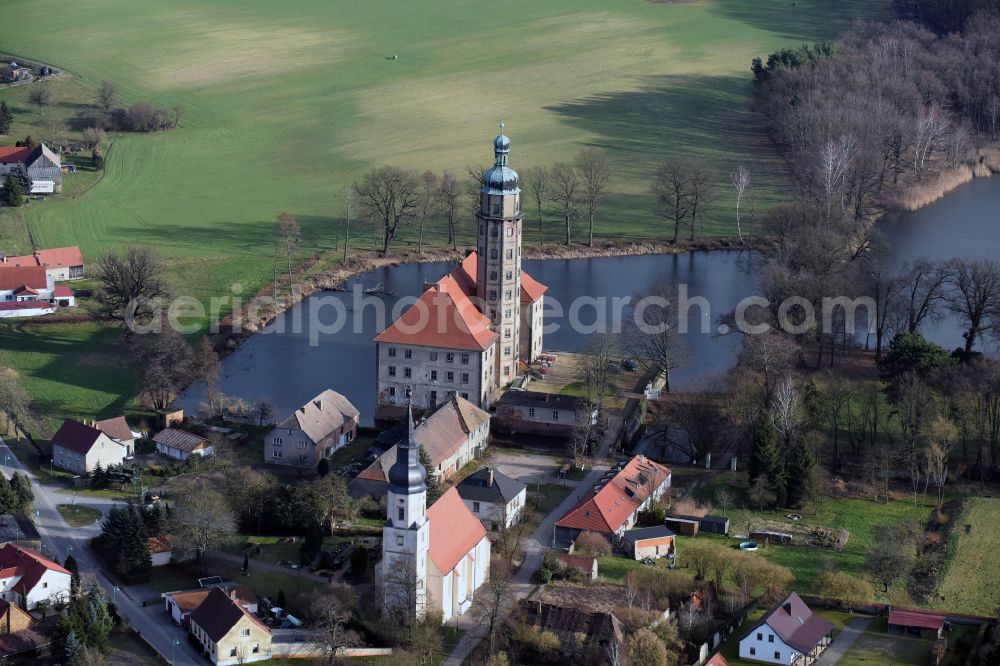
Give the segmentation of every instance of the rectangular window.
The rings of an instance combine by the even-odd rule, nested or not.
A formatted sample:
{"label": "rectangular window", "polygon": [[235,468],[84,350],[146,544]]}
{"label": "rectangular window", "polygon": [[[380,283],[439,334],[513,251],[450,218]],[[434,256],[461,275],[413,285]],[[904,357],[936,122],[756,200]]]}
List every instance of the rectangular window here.
{"label": "rectangular window", "polygon": [[511,330],[507,327],[504,331],[504,338],[506,339],[510,339],[511,337]]}
{"label": "rectangular window", "polygon": [[230,653],[230,657],[236,657],[237,655],[237,650],[235,647],[231,649]]}
{"label": "rectangular window", "polygon": [[455,359],[455,354],[453,353],[447,353],[446,355],[446,359],[447,363],[453,363]]}
{"label": "rectangular window", "polygon": [[559,411],[557,410],[553,410],[552,415],[553,420],[558,420],[559,418]]}
{"label": "rectangular window", "polygon": [[253,648],[252,649],[252,653],[255,654],[259,653],[259,644],[254,644]]}
{"label": "rectangular window", "polygon": [[513,251],[512,249],[508,249],[506,252],[506,258],[508,259],[512,259],[513,257]]}
{"label": "rectangular window", "polygon": [[395,397],[396,393],[396,391],[395,387],[389,387],[389,393],[390,397]]}
{"label": "rectangular window", "polygon": [[470,355],[466,353],[461,354],[461,363],[466,365],[469,364],[470,359]]}
{"label": "rectangular window", "polygon": [[248,628],[244,628],[240,630],[240,636],[243,637],[247,637],[250,635],[250,631]]}
{"label": "rectangular window", "polygon": [[758,641],[762,641],[763,639],[763,634],[760,632],[758,632],[757,635],[757,639]]}
{"label": "rectangular window", "polygon": [[530,407],[528,411],[529,417],[533,418],[535,415],[535,409]]}
{"label": "rectangular window", "polygon": [[509,280],[513,279],[513,272],[511,271],[507,271],[506,275],[506,279]]}
{"label": "rectangular window", "polygon": [[461,397],[466,400],[470,399],[468,393],[463,392],[462,394],[461,392]]}
{"label": "rectangular window", "polygon": [[433,361],[437,361],[438,359],[438,352],[430,352],[430,360]]}
{"label": "rectangular window", "polygon": [[404,352],[404,358],[409,359],[413,358],[412,357],[412,350],[410,349],[405,349]]}
{"label": "rectangular window", "polygon": [[750,655],[755,655],[755,647],[750,647]]}
{"label": "rectangular window", "polygon": [[432,406],[436,405],[437,401],[437,392],[435,391],[431,391],[430,394],[430,402],[431,406]]}
{"label": "rectangular window", "polygon": [[272,443],[273,441],[273,445],[278,447],[282,446],[283,439],[279,438],[273,438]]}
{"label": "rectangular window", "polygon": [[402,521],[403,519],[404,521],[404,508],[399,506],[398,511],[398,520]]}
{"label": "rectangular window", "polygon": [[506,236],[511,237],[513,236],[513,227],[508,227],[506,230]]}
{"label": "rectangular window", "polygon": [[511,290],[507,290],[506,292],[505,290],[505,300],[510,301],[512,298],[512,292]]}
{"label": "rectangular window", "polygon": [[282,452],[280,451],[272,451],[272,457],[275,458],[282,458]]}
{"label": "rectangular window", "polygon": [[781,655],[780,651],[775,651],[774,654],[774,658],[775,660],[779,660],[781,659]]}
{"label": "rectangular window", "polygon": [[497,299],[497,291],[493,290],[489,290],[488,296],[489,300],[494,301]]}
{"label": "rectangular window", "polygon": [[490,254],[490,259],[495,261],[498,257],[498,250],[494,248],[495,249],[491,249]]}
{"label": "rectangular window", "polygon": [[462,373],[461,376],[461,383],[466,385],[469,381],[469,373]]}
{"label": "rectangular window", "polygon": [[473,504],[473,512],[475,513],[479,513],[480,511],[480,504],[478,501],[474,501]]}
{"label": "rectangular window", "polygon": [[396,356],[396,349],[390,347],[388,350],[388,357],[393,358],[397,357]]}
{"label": "rectangular window", "polygon": [[396,540],[396,545],[401,548],[404,544],[404,537],[401,535],[397,535]]}
{"label": "rectangular window", "polygon": [[772,634],[768,635],[768,641],[769,643],[773,643],[774,641],[774,636],[775,635]]}
{"label": "rectangular window", "polygon": [[510,357],[511,355],[511,347],[509,346],[505,346],[504,351],[504,356],[506,357]]}
{"label": "rectangular window", "polygon": [[391,378],[396,376],[396,367],[392,365],[388,366],[388,374]]}
{"label": "rectangular window", "polygon": [[506,309],[504,312],[504,317],[509,319],[512,315],[512,310],[510,309]]}
{"label": "rectangular window", "polygon": [[430,377],[432,381],[436,381],[437,379],[437,372],[436,370],[432,370],[430,374]]}
{"label": "rectangular window", "polygon": [[496,280],[498,276],[498,273],[495,271],[491,271],[490,274],[490,280]]}
{"label": "rectangular window", "polygon": [[412,369],[409,367],[405,367],[404,370],[404,377],[407,378],[411,378],[412,376]]}
{"label": "rectangular window", "polygon": [[446,373],[447,382],[451,383],[454,382],[454,372],[450,371]]}

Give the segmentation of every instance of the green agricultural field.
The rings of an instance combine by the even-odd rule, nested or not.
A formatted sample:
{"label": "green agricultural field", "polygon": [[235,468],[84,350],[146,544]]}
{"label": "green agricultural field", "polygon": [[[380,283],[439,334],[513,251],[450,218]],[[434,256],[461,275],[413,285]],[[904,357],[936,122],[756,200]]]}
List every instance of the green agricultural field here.
{"label": "green agricultural field", "polygon": [[957,612],[994,616],[1000,601],[1000,589],[994,584],[983,584],[994,579],[1000,568],[1000,537],[997,533],[996,527],[1000,518],[1000,498],[970,498],[959,515],[955,519],[949,543],[946,570],[937,589],[938,599],[935,603],[938,607]]}
{"label": "green agricultural field", "polygon": [[[584,145],[606,149],[615,167],[614,192],[600,212],[596,235],[610,239],[663,237],[667,230],[654,222],[647,182],[654,167],[667,156],[697,156],[708,160],[718,172],[718,198],[702,229],[706,235],[733,235],[733,197],[727,174],[739,163],[752,167],[752,206],[757,212],[781,199],[785,174],[766,134],[762,118],[749,109],[750,59],[786,46],[834,37],[857,18],[886,18],[889,0],[701,0],[694,2],[567,0],[511,0],[499,8],[473,0],[356,1],[346,0],[219,0],[209,5],[191,0],[93,0],[75,4],[52,0],[10,0],[4,3],[0,40],[4,52],[62,68],[46,118],[29,102],[26,87],[0,90],[16,117],[9,143],[27,132],[39,137],[57,118],[74,138],[102,79],[115,82],[126,104],[145,99],[168,109],[182,108],[181,128],[160,134],[109,136],[104,174],[83,171],[67,176],[63,194],[13,210],[0,210],[0,249],[13,254],[37,246],[79,245],[90,262],[109,248],[151,244],[167,259],[179,292],[203,299],[228,294],[234,285],[251,294],[271,279],[274,265],[273,220],[284,210],[295,215],[302,227],[301,257],[338,246],[343,234],[345,188],[367,169],[384,164],[457,173],[492,160],[490,142],[502,118],[513,141],[512,164],[517,168],[571,159]],[[0,362],[14,367],[48,415],[87,417],[119,409],[134,396],[134,370],[87,366],[108,350],[113,332],[89,325],[73,332],[58,328],[34,329],[46,352],[20,357],[27,345],[0,331]],[[352,235],[356,247],[374,247],[374,229],[355,224]],[[546,240],[556,242],[563,233],[550,213]],[[443,224],[436,219],[429,230],[430,242],[443,241]],[[61,363],[70,348],[83,365]],[[467,215],[460,234],[468,242],[472,228]],[[399,244],[413,244],[409,230]]]}

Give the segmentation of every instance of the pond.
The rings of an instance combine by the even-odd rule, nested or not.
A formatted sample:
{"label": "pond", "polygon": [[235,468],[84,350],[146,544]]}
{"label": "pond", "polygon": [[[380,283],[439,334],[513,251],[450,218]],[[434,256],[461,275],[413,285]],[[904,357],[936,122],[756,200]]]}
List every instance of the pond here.
{"label": "pond", "polygon": [[[371,300],[381,301],[390,321],[392,308],[401,308],[421,292],[424,284],[435,281],[453,268],[453,264],[440,262],[393,266],[358,275],[347,285],[348,291],[316,294],[287,312],[264,331],[253,336],[223,361],[222,392],[254,402],[266,397],[274,403],[279,419],[328,387],[346,395],[361,410],[363,423],[371,423],[375,399],[374,336],[385,326]],[[734,364],[740,336],[717,334],[719,317],[731,311],[742,298],[753,294],[757,283],[753,251],[721,250],[670,255],[655,255],[557,260],[525,260],[523,269],[548,287],[546,324],[558,329],[545,334],[546,350],[579,351],[590,336],[585,326],[595,320],[595,307],[584,305],[576,310],[582,327],[570,325],[571,304],[580,297],[589,297],[605,307],[605,320],[610,321],[615,307],[612,299],[646,294],[659,284],[686,284],[689,303],[702,296],[708,304],[707,312],[692,304],[688,334],[680,335],[680,365],[671,377],[674,385],[681,387],[727,371]],[[953,257],[992,258],[1000,257],[1000,178],[976,180],[922,210],[890,216],[879,223],[900,265],[923,256],[939,260]],[[953,318],[948,317],[924,331],[927,336],[950,350],[961,343],[961,327]],[[392,295],[368,300],[369,305],[359,308],[352,287],[369,288],[381,283]],[[178,401],[180,407],[193,414],[203,399],[204,387],[196,383]],[[319,332],[311,320],[332,328],[339,315],[348,325],[335,332]],[[554,316],[548,309],[549,302],[563,305],[563,317]]]}

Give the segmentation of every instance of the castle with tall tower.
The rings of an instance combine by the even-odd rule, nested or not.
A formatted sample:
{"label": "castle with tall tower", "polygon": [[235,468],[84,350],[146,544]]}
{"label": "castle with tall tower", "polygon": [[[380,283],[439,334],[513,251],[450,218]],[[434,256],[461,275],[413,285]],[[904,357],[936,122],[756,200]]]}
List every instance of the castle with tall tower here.
{"label": "castle with tall tower", "polygon": [[502,130],[493,143],[494,165],[483,173],[477,217],[477,245],[453,272],[445,276],[424,292],[417,302],[375,338],[377,374],[376,420],[401,420],[405,409],[404,389],[412,387],[412,405],[420,411],[431,409],[452,392],[487,410],[494,402],[497,389],[510,383],[519,373],[519,361],[532,362],[542,351],[542,316],[544,287],[521,270],[523,228],[519,176],[509,164],[510,140]]}

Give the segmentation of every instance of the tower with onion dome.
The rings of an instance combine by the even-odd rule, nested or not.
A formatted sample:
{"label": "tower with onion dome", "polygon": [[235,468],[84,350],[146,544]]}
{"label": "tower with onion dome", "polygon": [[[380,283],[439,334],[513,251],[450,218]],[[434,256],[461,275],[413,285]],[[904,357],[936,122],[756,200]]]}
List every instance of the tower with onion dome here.
{"label": "tower with onion dome", "polygon": [[483,311],[490,319],[498,336],[495,371],[498,385],[505,385],[517,376],[520,344],[520,292],[522,224],[521,197],[518,174],[509,165],[510,139],[503,134],[504,124],[500,123],[500,133],[494,140],[494,165],[483,174],[479,208],[476,213],[478,262],[476,279],[477,295]]}
{"label": "tower with onion dome", "polygon": [[386,497],[387,520],[383,528],[383,542],[382,575],[385,606],[408,617],[423,618],[426,612],[427,596],[427,565],[430,542],[430,529],[427,515],[426,470],[420,460],[420,448],[414,437],[411,390],[407,389],[407,436],[396,445],[397,457],[388,472],[388,485]]}

